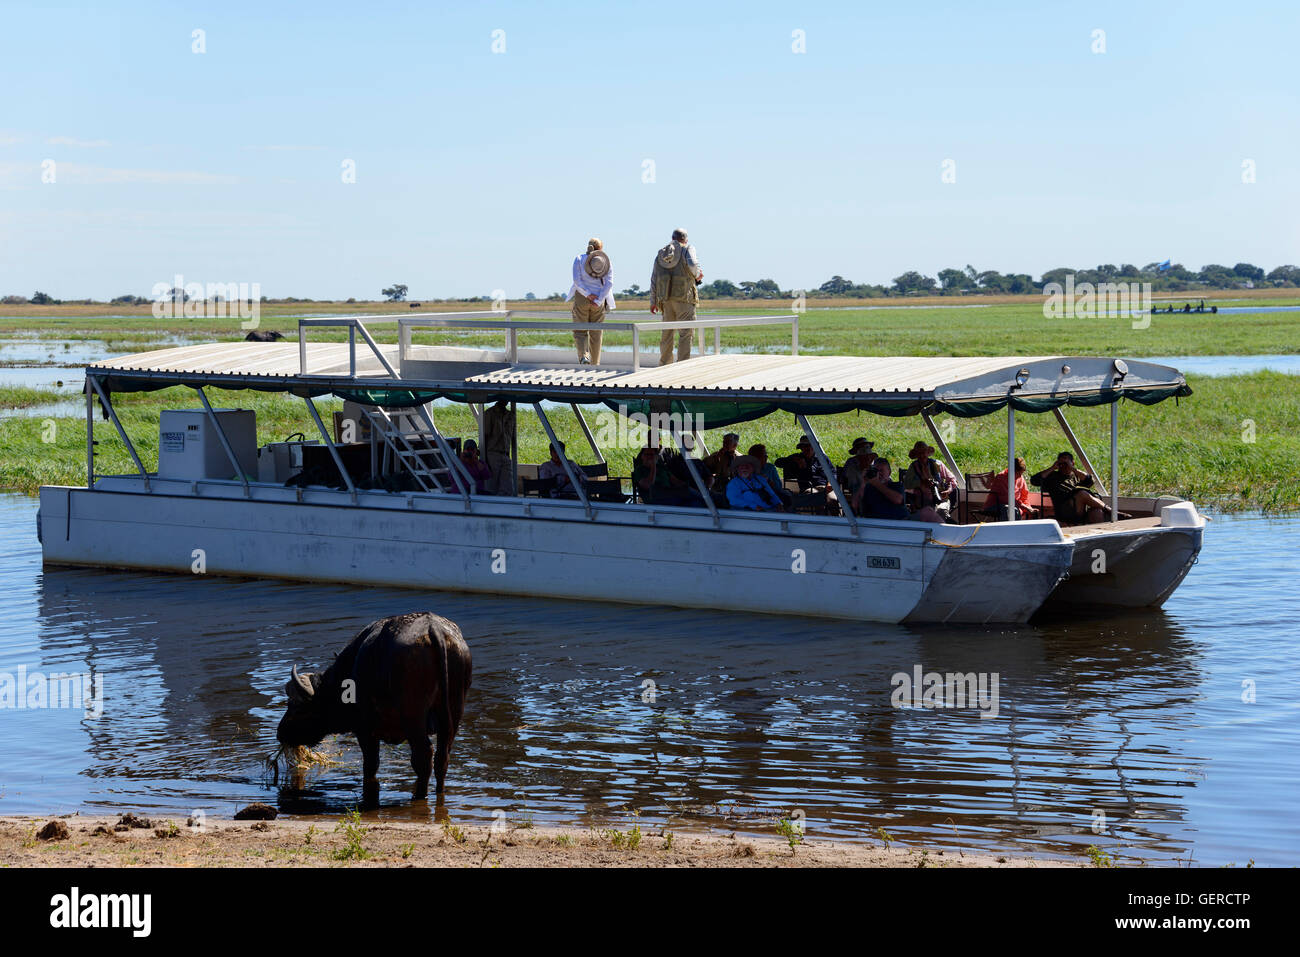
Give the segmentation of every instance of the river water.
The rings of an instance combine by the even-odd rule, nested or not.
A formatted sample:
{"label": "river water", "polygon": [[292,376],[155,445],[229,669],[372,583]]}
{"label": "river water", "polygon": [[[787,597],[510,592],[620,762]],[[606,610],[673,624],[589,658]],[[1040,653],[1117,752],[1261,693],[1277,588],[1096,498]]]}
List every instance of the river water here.
{"label": "river water", "polygon": [[[474,682],[441,807],[409,804],[410,775],[406,747],[384,748],[380,817],[488,822],[497,814],[542,825],[655,826],[771,834],[777,818],[802,813],[809,837],[872,842],[882,826],[896,840],[1047,856],[1078,856],[1092,843],[1125,860],[1284,865],[1299,861],[1300,703],[1293,690],[1300,519],[1219,516],[1208,529],[1201,561],[1162,612],[1096,621],[1055,621],[1002,630],[901,627],[675,609],[41,567],[33,499],[0,495],[0,673],[94,673],[105,690],[101,717],[73,709],[0,709],[0,813],[159,811],[225,816],[252,799],[278,803],[284,814],[337,816],[360,798],[359,755],[351,739],[330,739],[322,746],[342,763],[311,774],[301,792],[275,786],[265,771],[291,663],[321,667],[362,625],[377,617],[428,608],[458,621],[474,653]],[[998,716],[981,719],[979,710],[920,710],[892,706],[893,674],[923,670],[997,673]]]}

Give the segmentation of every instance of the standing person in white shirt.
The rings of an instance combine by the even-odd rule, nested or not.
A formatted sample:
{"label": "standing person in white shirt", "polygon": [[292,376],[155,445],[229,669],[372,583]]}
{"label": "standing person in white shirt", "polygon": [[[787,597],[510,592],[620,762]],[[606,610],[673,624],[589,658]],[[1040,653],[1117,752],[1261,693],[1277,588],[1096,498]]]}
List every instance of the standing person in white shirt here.
{"label": "standing person in white shirt", "polygon": [[[615,309],[612,287],[612,272],[609,259],[599,238],[593,238],[588,241],[586,253],[575,258],[572,269],[573,282],[567,298],[574,300],[571,313],[574,323],[597,324],[603,321],[606,311]],[[584,364],[599,364],[603,335],[603,331],[575,330],[573,334],[579,361]]]}

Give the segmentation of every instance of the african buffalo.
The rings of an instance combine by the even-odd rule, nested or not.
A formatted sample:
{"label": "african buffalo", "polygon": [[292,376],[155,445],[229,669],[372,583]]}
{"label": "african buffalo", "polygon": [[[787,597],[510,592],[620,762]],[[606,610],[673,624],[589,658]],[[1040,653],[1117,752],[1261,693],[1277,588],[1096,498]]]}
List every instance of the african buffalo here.
{"label": "african buffalo", "polygon": [[245,341],[261,342],[272,342],[282,340],[284,337],[282,333],[278,331],[265,331],[259,330],[250,332],[245,336]]}
{"label": "african buffalo", "polygon": [[[329,733],[354,733],[363,754],[363,801],[368,807],[378,803],[379,742],[408,741],[417,782],[412,798],[423,801],[427,795],[431,765],[436,775],[436,793],[442,793],[452,743],[460,724],[472,674],[471,653],[455,623],[426,611],[372,621],[356,635],[325,672],[300,674],[295,664],[285,688],[289,703],[277,730],[277,739],[284,746],[313,746]],[[430,737],[437,734],[436,762]]]}

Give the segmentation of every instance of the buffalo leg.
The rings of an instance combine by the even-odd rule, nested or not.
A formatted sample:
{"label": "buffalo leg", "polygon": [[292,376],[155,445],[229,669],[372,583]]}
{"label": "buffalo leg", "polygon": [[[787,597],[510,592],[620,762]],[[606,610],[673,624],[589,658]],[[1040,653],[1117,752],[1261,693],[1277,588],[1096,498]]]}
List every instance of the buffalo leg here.
{"label": "buffalo leg", "polygon": [[413,800],[419,801],[427,798],[428,786],[433,760],[433,748],[427,732],[423,729],[411,733],[408,738],[411,754],[411,765],[416,776],[416,783],[413,794]]}
{"label": "buffalo leg", "polygon": [[363,756],[363,806],[369,808],[377,807],[379,803],[379,785],[377,776],[379,764],[379,739],[375,735],[360,735],[356,736]]}
{"label": "buffalo leg", "polygon": [[434,771],[436,782],[436,794],[443,794],[445,778],[449,762],[451,747],[455,732],[453,728],[448,726],[446,718],[440,713],[440,709],[433,714],[433,721],[436,731],[436,753],[434,763]]}

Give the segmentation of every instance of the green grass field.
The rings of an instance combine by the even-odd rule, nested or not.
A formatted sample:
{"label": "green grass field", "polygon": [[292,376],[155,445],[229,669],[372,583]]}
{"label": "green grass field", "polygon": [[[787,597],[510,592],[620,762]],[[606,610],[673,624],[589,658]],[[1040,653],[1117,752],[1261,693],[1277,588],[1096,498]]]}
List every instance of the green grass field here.
{"label": "green grass field", "polygon": [[[876,355],[1075,355],[1104,354],[1130,357],[1235,354],[1288,354],[1300,352],[1300,312],[1220,314],[1159,315],[1151,317],[1149,328],[1135,329],[1130,318],[1046,319],[1040,301],[967,306],[891,305],[875,308],[811,309],[799,318],[800,350],[812,353]],[[138,307],[134,313],[111,317],[75,314],[0,317],[0,338],[18,336],[105,341],[112,353],[123,354],[171,345],[176,337],[203,341],[243,339],[238,318],[159,320]],[[297,337],[297,315],[380,311],[380,304],[298,304],[294,306],[266,306],[258,328]],[[789,327],[776,326],[724,331],[723,348],[782,349],[789,346]],[[701,312],[730,315],[789,314],[789,301],[777,301],[744,309],[726,308],[715,302],[702,304]],[[523,345],[569,345],[569,333],[541,334],[521,338]],[[458,334],[454,340],[462,344],[500,343],[500,334]],[[380,341],[395,341],[395,326],[377,322],[368,327]],[[1264,300],[1233,301],[1232,306],[1296,304],[1299,300],[1275,297]],[[314,330],[312,341],[345,339],[343,330]],[[631,333],[607,332],[607,345],[630,346]],[[610,323],[628,317],[637,303],[629,303],[629,308],[609,314]],[[511,303],[511,308],[541,309],[537,303]],[[438,341],[433,333],[420,333],[416,341]],[[553,312],[558,321],[568,321],[566,310]],[[425,308],[409,314],[433,314]],[[385,303],[387,311],[401,311]]]}

